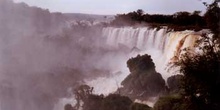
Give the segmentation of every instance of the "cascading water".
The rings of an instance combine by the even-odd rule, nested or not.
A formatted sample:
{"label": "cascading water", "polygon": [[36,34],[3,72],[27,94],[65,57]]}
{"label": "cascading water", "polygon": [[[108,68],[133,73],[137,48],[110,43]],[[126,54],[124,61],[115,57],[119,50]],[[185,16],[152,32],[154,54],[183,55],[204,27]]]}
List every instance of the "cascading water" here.
{"label": "cascading water", "polygon": [[[106,44],[111,47],[114,48],[118,48],[119,44],[122,44],[130,48],[136,47],[142,50],[146,50],[152,48],[163,49],[163,46],[162,46],[165,40],[164,37],[164,36],[166,33],[166,29],[161,29],[157,31],[157,29],[141,28],[137,28],[135,29],[131,27],[121,28],[117,28],[109,27],[103,29],[103,36],[107,38],[106,40]],[[161,43],[162,41],[163,43]]]}
{"label": "cascading water", "polygon": [[[160,28],[162,29],[154,28],[142,27],[138,28],[128,27],[117,28],[113,27],[107,27],[103,29],[102,35],[106,40],[106,44],[109,48],[114,49],[119,49],[121,45],[125,46],[131,50],[130,54],[127,56],[128,58],[137,56],[137,54],[150,54],[156,66],[156,70],[160,73],[165,80],[172,75],[174,75],[172,73],[168,73],[166,69],[168,63],[179,59],[183,49],[188,47],[193,48],[197,39],[200,37],[200,34],[196,33],[193,31],[185,31],[175,32],[173,31],[169,32],[166,27]],[[137,50],[139,51],[134,51],[134,47]]]}
{"label": "cascading water", "polygon": [[[119,28],[111,27],[107,27],[102,29],[102,36],[105,40],[105,44],[103,46],[111,50],[118,50],[114,55],[111,55],[106,63],[110,63],[110,65],[114,65],[111,76],[104,77],[100,77],[95,79],[89,80],[85,80],[86,84],[94,88],[94,94],[102,94],[107,95],[114,92],[121,86],[120,84],[125,78],[129,73],[129,71],[126,65],[127,60],[132,57],[136,57],[139,53],[140,55],[147,54],[151,55],[156,67],[156,71],[160,73],[165,80],[169,77],[173,75],[172,73],[168,73],[166,69],[168,63],[174,61],[178,60],[183,51],[183,49],[188,47],[193,48],[197,39],[200,37],[200,34],[193,31],[183,31],[177,32],[173,31],[169,32],[166,28],[160,28],[162,29],[143,27],[138,28],[128,27]],[[147,101],[147,104],[153,106],[154,101]],[[130,50],[125,53],[121,52],[117,52],[120,51],[124,51],[124,49]],[[66,100],[65,98],[61,100]],[[53,109],[56,110],[58,109]]]}

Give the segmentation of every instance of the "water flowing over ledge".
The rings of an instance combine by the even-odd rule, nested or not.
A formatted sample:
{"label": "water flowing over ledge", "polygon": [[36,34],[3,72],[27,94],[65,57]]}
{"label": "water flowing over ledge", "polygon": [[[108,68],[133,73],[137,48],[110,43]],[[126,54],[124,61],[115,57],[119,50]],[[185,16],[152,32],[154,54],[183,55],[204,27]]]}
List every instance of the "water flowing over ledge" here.
{"label": "water flowing over ledge", "polygon": [[[196,41],[201,35],[204,32],[196,32],[188,30],[184,31],[168,31],[167,27],[161,29],[145,27],[136,28],[130,27],[117,28],[113,27],[106,27],[102,29],[102,39],[104,39],[104,43],[103,47],[107,47],[108,49],[113,50],[125,51],[124,49],[129,50],[125,54],[121,55],[117,52],[115,58],[120,60],[113,63],[118,67],[111,72],[111,76],[105,77],[100,77],[90,80],[85,80],[85,83],[94,88],[94,94],[102,94],[107,95],[110,93],[114,93],[120,86],[121,88],[121,83],[126,77],[129,73],[126,63],[127,60],[132,57],[136,57],[138,54],[142,55],[147,54],[151,55],[156,67],[156,71],[160,73],[165,80],[169,77],[173,75],[172,73],[167,71],[166,69],[169,62],[177,61],[180,57],[183,52],[183,48],[194,48]],[[143,103],[148,105],[153,106],[156,100],[156,96],[151,98],[155,100],[139,101],[139,103]],[[53,109],[56,110],[58,109]]]}
{"label": "water flowing over ledge", "polygon": [[109,48],[112,49],[118,49],[122,46],[124,46],[130,49],[131,50],[130,55],[130,57],[134,57],[138,54],[150,54],[152,57],[156,65],[156,70],[161,73],[164,79],[166,79],[170,76],[173,75],[168,73],[165,69],[167,64],[170,62],[178,60],[183,52],[184,47],[185,48],[193,48],[195,44],[197,39],[200,37],[202,32],[196,32],[188,30],[184,31],[170,31],[165,27],[160,29],[156,28],[140,27],[142,28],[125,27],[121,28],[109,27],[105,27],[107,28],[103,28],[102,36],[106,39],[106,43]]}

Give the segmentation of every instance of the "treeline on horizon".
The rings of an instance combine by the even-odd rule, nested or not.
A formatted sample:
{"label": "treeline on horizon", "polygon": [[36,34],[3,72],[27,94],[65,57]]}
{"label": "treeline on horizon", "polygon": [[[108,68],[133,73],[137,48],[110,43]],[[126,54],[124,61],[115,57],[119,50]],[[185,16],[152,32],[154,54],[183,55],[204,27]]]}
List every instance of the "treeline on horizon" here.
{"label": "treeline on horizon", "polygon": [[145,12],[141,9],[139,9],[136,11],[130,12],[126,14],[118,14],[115,18],[111,23],[111,25],[116,26],[128,26],[145,25],[153,27],[166,26],[175,30],[186,30],[184,29],[200,30],[205,28],[209,28],[207,26],[207,20],[208,14],[206,13],[203,15],[201,15],[201,11],[195,11],[191,13],[189,12],[184,11],[182,12],[177,12],[171,15],[156,14],[152,14],[144,13]]}

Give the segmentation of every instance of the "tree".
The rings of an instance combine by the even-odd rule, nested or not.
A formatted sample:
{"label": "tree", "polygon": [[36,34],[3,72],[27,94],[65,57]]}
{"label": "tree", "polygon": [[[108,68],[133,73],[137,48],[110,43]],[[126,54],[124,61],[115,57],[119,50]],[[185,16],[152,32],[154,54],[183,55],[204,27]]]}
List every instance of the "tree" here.
{"label": "tree", "polygon": [[167,80],[168,89],[169,93],[176,93],[180,92],[181,81],[183,76],[184,75],[176,75],[169,77]]}
{"label": "tree", "polygon": [[158,100],[154,105],[154,106],[153,110],[189,110],[187,109],[186,108],[184,102],[184,100],[182,100],[182,96],[177,94],[173,94],[171,95],[163,96],[158,99]]}
{"label": "tree", "polygon": [[[220,85],[220,42],[216,42],[220,40],[219,35],[219,29],[220,25],[218,24],[220,19],[219,20],[220,9],[218,5],[219,0],[218,2],[217,0],[212,3],[213,4],[207,5],[207,11],[205,15],[205,17],[207,20],[208,25],[211,30],[214,36],[210,36],[210,34],[203,34],[199,40],[198,41],[194,53],[186,52],[186,53],[182,55],[180,60],[174,63],[174,65],[180,67],[180,71],[183,75],[181,86],[183,90],[182,95],[184,99],[182,99],[186,102],[186,106],[188,110],[219,110],[220,108],[220,89],[219,91]],[[188,48],[184,50],[188,51]]]}
{"label": "tree", "polygon": [[191,14],[196,15],[200,15],[201,13],[201,11],[195,11]]}
{"label": "tree", "polygon": [[102,107],[101,110],[129,110],[132,103],[132,100],[129,98],[125,96],[122,96],[118,94],[111,94],[106,97],[104,99],[102,103]]}
{"label": "tree", "polygon": [[80,86],[74,90],[75,97],[77,102],[75,106],[73,107],[78,110],[80,107],[81,103],[79,102],[83,101],[81,102],[85,102],[92,93],[93,91],[93,87],[91,87],[87,85],[82,85]]}
{"label": "tree", "polygon": [[207,10],[205,14],[204,15],[204,19],[205,17],[206,21],[208,28],[210,28],[213,33],[215,33],[214,37],[219,38],[220,38],[220,8],[219,6],[220,0],[216,0],[211,4],[209,5],[206,3],[203,4],[207,7]]}
{"label": "tree", "polygon": [[215,24],[219,22],[219,13],[220,11],[216,1],[211,4],[206,7],[208,7],[205,16],[207,18],[207,22],[209,27],[213,33],[214,34],[211,38],[208,34],[203,34],[201,39],[197,41],[197,47],[199,47],[200,52],[194,53],[187,53],[187,52],[182,56],[180,61],[179,61],[173,64],[180,67],[180,72],[183,73],[182,87],[184,91],[183,93],[182,93],[188,103],[187,104],[189,109],[198,110],[203,109],[216,110],[220,109],[220,97],[218,88],[220,88],[220,47],[219,42],[217,42],[219,34],[219,24]]}
{"label": "tree", "polygon": [[142,9],[138,9],[137,12],[138,15],[141,16],[145,13],[144,12]]}
{"label": "tree", "polygon": [[133,103],[130,108],[130,110],[152,110],[152,108],[147,105],[138,103]]}
{"label": "tree", "polygon": [[75,110],[72,106],[71,104],[67,104],[64,106],[64,110]]}
{"label": "tree", "polygon": [[213,43],[211,39],[205,36],[203,36],[203,37],[200,41],[200,46],[204,45],[204,46],[200,48],[200,53],[187,53],[182,56],[180,61],[176,62],[175,65],[180,67],[180,72],[183,73],[182,87],[184,91],[182,94],[187,99],[184,99],[188,102],[189,108],[189,109],[198,110],[205,108],[211,110],[218,110],[220,107],[220,97],[218,88],[220,88],[220,50],[216,48],[218,45],[214,43]]}

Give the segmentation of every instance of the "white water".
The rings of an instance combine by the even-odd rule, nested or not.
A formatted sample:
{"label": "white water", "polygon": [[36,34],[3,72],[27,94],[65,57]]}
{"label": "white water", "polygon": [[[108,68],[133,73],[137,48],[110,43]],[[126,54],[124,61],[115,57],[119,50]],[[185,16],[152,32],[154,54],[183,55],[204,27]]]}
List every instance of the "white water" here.
{"label": "white water", "polygon": [[[146,27],[136,28],[129,27],[117,28],[112,27],[108,27],[103,29],[102,35],[106,40],[106,45],[111,49],[120,49],[120,45],[124,45],[125,46],[131,50],[130,54],[124,56],[126,60],[123,61],[124,65],[120,65],[121,69],[115,70],[116,71],[121,71],[121,74],[113,75],[112,77],[100,78],[91,81],[87,81],[87,84],[94,87],[95,89],[95,93],[101,94],[102,93],[106,95],[110,93],[115,92],[120,85],[120,82],[130,73],[125,73],[128,71],[122,71],[126,68],[126,62],[129,58],[134,57],[136,57],[139,53],[140,55],[147,54],[151,55],[156,67],[156,71],[160,73],[165,80],[169,77],[173,75],[173,73],[171,73],[167,72],[167,64],[170,62],[178,60],[181,54],[183,49],[189,47],[193,47],[197,38],[201,35],[199,35],[192,31],[170,32],[168,32],[166,28],[164,28],[157,30],[155,27],[154,29]],[[136,51],[132,49],[136,48]]]}
{"label": "white water", "polygon": [[[170,32],[168,32],[166,28],[159,29],[159,30],[146,27],[139,28],[125,27],[121,28],[107,27],[108,28],[103,28],[102,35],[106,41],[106,46],[111,49],[120,50],[120,45],[126,46],[127,48],[131,50],[129,54],[125,54],[121,55],[122,54],[116,54],[115,59],[109,59],[109,61],[104,61],[112,64],[110,65],[115,65],[116,68],[112,70],[112,75],[107,77],[100,77],[96,79],[90,80],[86,80],[85,83],[94,88],[94,93],[107,95],[116,91],[121,86],[120,84],[129,73],[128,69],[126,65],[127,60],[132,57],[136,57],[139,53],[140,55],[147,54],[151,55],[156,67],[156,71],[160,73],[165,80],[174,74],[167,72],[166,68],[168,63],[174,61],[178,60],[182,52],[182,49],[189,47],[193,47],[196,40],[200,35],[196,34],[192,31]],[[146,103],[153,107],[154,101],[146,101]],[[104,65],[107,66],[108,64]]]}

